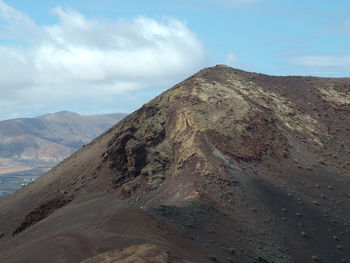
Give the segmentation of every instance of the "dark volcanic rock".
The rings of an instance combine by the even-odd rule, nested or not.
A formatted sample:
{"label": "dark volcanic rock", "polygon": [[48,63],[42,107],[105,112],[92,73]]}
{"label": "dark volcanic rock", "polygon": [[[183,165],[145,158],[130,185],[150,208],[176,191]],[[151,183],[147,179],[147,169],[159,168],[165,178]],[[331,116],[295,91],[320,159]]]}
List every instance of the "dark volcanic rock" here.
{"label": "dark volcanic rock", "polygon": [[27,215],[26,216],[24,220],[18,228],[14,231],[12,235],[14,236],[18,234],[31,226],[45,218],[56,210],[62,207],[67,204],[71,201],[71,199],[61,198],[63,197],[58,197],[56,198],[48,201],[42,204]]}
{"label": "dark volcanic rock", "polygon": [[[29,262],[47,262],[46,254],[35,253],[43,242],[55,262],[80,262],[84,260],[104,260],[115,252],[128,251],[124,257],[129,261],[130,251],[159,251],[154,254],[169,262],[285,262],[350,262],[348,250],[350,246],[350,114],[349,79],[335,79],[304,77],[277,77],[245,72],[224,66],[217,66],[202,70],[149,102],[36,181],[0,202],[0,262],[15,262],[19,259],[30,258]],[[53,202],[57,196],[69,202]]]}

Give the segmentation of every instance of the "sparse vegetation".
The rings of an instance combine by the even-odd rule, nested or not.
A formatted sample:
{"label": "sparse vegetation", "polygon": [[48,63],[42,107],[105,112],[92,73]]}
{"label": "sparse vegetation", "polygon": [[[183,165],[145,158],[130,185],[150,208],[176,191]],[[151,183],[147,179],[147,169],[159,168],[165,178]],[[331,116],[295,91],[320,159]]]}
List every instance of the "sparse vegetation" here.
{"label": "sparse vegetation", "polygon": [[303,203],[302,199],[298,198],[297,200],[299,204],[299,205],[303,205]]}
{"label": "sparse vegetation", "polygon": [[235,254],[237,250],[234,248],[225,248],[225,250],[231,254]]}
{"label": "sparse vegetation", "polygon": [[323,165],[326,165],[325,161],[323,159],[319,159],[318,162],[319,163]]}
{"label": "sparse vegetation", "polygon": [[216,262],[217,262],[217,257],[214,255],[208,255],[208,258],[213,261]]}
{"label": "sparse vegetation", "polygon": [[320,204],[318,201],[314,200],[313,199],[313,204],[319,206]]}
{"label": "sparse vegetation", "polygon": [[319,257],[314,255],[311,257],[313,261],[319,261]]}
{"label": "sparse vegetation", "polygon": [[270,222],[271,222],[272,218],[273,217],[268,217],[263,221],[267,223]]}
{"label": "sparse vegetation", "polygon": [[[73,228],[88,234],[91,227],[95,229],[96,236],[90,235],[98,246],[90,248],[101,251],[113,245],[116,226],[125,234],[118,244],[149,240],[169,249],[170,257],[185,253],[189,260],[205,256],[203,261],[276,262],[338,262],[341,256],[347,257],[349,237],[345,221],[349,221],[349,178],[343,175],[349,171],[341,167],[347,160],[348,139],[344,140],[344,147],[338,155],[340,138],[327,137],[334,128],[335,120],[331,126],[329,120],[323,120],[322,105],[329,107],[329,114],[333,116],[333,105],[319,101],[309,89],[303,89],[303,80],[291,81],[287,77],[281,82],[274,80],[265,91],[264,80],[270,81],[270,77],[256,74],[259,85],[250,82],[247,88],[243,80],[225,79],[230,74],[209,75],[205,69],[198,79],[194,77],[174,88],[176,95],[171,92],[162,94],[151,105],[147,104],[110,132],[105,140],[103,136],[94,145],[86,147],[82,156],[76,160],[91,164],[83,169],[71,169],[73,164],[68,164],[51,179],[37,188],[49,197],[55,194],[57,188],[75,198],[74,202],[49,218],[35,229],[22,234],[37,238],[34,234],[42,224],[51,231],[56,221],[67,211],[73,216],[76,209],[85,204],[80,197],[83,192],[94,198],[95,189],[106,193],[96,201],[96,205],[87,207],[81,214],[82,221]],[[40,197],[35,194],[22,196],[30,199],[16,209],[22,208],[26,205],[40,204]],[[11,228],[21,220],[22,212],[16,212],[13,218],[2,220]],[[316,117],[310,113],[310,107],[318,107],[322,116]],[[316,162],[320,156],[325,156],[329,169]],[[107,160],[98,172],[94,168],[101,164],[102,151]],[[314,80],[315,93],[319,93],[318,87],[327,84]],[[310,101],[297,97],[298,92],[305,92]],[[283,87],[283,92],[279,88],[285,81],[296,85]],[[86,173],[86,179],[81,183],[75,178]],[[241,73],[237,70],[239,78],[245,79],[249,73]],[[16,206],[22,198],[21,193],[13,202]],[[120,209],[119,194],[125,202]],[[185,244],[198,248],[192,252]],[[71,221],[76,218],[66,218],[61,224]],[[303,168],[299,170],[295,165],[298,161]],[[288,159],[283,158],[284,151],[288,151]],[[328,156],[336,152],[337,160]],[[268,105],[261,104],[265,100],[272,100]],[[98,176],[95,181],[90,170]],[[133,206],[129,209],[124,209],[129,203]],[[8,239],[8,232],[1,241]],[[198,204],[198,208],[193,208],[191,204]],[[135,240],[135,228],[139,237]],[[336,178],[345,178],[342,183]],[[75,244],[71,249],[77,252]],[[284,91],[288,95],[280,97]],[[57,235],[65,234],[57,230]],[[151,119],[160,119],[153,123]],[[94,160],[97,151],[99,157]],[[69,186],[72,181],[77,184]]]}

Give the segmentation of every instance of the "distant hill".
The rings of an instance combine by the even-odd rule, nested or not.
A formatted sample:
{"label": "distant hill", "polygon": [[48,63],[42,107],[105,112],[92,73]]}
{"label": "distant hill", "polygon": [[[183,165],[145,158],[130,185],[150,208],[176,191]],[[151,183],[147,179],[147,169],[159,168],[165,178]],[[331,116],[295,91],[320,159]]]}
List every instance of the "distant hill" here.
{"label": "distant hill", "polygon": [[40,167],[46,169],[51,167],[64,159],[125,117],[127,114],[116,114],[96,115],[82,116],[76,113],[65,111],[64,111],[32,118],[23,118],[0,121],[0,174],[27,170]]}

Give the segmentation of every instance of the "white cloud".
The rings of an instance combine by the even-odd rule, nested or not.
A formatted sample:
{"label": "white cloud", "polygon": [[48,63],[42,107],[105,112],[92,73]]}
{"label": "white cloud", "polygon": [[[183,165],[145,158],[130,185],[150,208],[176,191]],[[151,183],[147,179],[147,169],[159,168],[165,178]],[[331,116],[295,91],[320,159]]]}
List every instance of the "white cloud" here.
{"label": "white cloud", "polygon": [[7,105],[8,112],[15,109],[20,101],[28,105],[43,104],[44,98],[47,103],[78,99],[82,97],[99,100],[106,96],[119,94],[134,90],[144,90],[162,87],[166,88],[202,67],[205,61],[205,52],[202,44],[186,25],[180,21],[169,18],[159,21],[142,16],[127,20],[108,21],[100,18],[91,19],[74,10],[58,8],[54,9],[54,14],[58,16],[59,20],[57,24],[46,26],[38,26],[32,19],[9,6],[0,0],[0,71],[0,105]]}
{"label": "white cloud", "polygon": [[225,60],[225,64],[231,67],[238,68],[244,70],[250,71],[254,71],[254,68],[249,64],[241,61],[236,54],[231,51],[228,51],[226,54]]}
{"label": "white cloud", "polygon": [[333,67],[350,66],[350,55],[346,55],[340,56],[342,55],[334,56],[325,56],[319,55],[321,56],[302,56],[296,57],[292,59],[291,60],[292,63],[298,65],[312,67]]}
{"label": "white cloud", "polygon": [[238,57],[233,52],[229,51],[226,55],[225,62],[226,60],[226,65],[233,67],[239,67],[240,63]]}

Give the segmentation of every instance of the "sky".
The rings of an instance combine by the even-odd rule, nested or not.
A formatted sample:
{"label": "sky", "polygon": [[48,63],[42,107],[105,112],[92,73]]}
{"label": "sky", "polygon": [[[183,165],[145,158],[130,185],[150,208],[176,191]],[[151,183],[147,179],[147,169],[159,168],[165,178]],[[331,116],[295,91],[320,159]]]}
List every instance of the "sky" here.
{"label": "sky", "polygon": [[340,0],[335,1],[317,0],[171,0],[127,0],[50,0],[44,1],[0,0],[0,120],[23,117],[31,117],[66,110],[81,114],[130,113],[164,91],[203,68],[221,64],[249,71],[273,75],[305,75],[329,77],[349,77],[350,67],[350,1]]}

